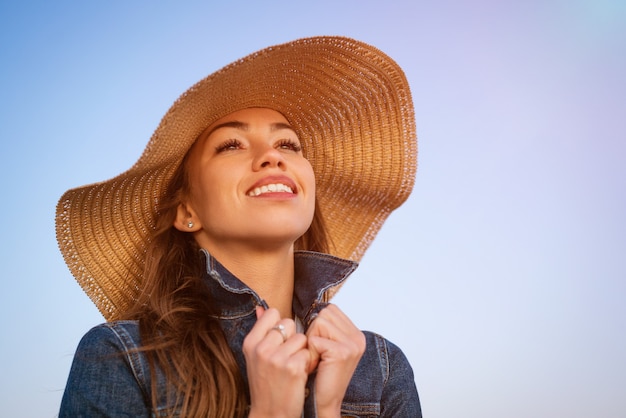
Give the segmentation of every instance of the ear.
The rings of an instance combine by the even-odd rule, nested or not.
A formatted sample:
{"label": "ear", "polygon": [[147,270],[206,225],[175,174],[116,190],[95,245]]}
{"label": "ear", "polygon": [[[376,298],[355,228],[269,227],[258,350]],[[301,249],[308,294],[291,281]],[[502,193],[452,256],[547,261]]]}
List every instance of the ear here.
{"label": "ear", "polygon": [[177,208],[177,214],[173,224],[175,228],[182,232],[194,232],[198,231],[203,227],[194,212],[184,203],[180,203]]}

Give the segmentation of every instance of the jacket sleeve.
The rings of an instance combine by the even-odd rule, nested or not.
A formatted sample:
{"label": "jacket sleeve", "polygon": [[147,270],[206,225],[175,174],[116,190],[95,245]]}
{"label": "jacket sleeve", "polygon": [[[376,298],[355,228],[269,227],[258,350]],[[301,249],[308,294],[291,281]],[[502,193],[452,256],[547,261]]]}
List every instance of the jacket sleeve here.
{"label": "jacket sleeve", "polygon": [[422,416],[420,403],[412,369],[406,357],[399,347],[386,340],[389,362],[389,374],[383,389],[381,404],[381,417],[408,418],[421,418]]}
{"label": "jacket sleeve", "polygon": [[148,396],[138,380],[137,371],[133,369],[127,350],[122,340],[112,327],[103,324],[92,329],[83,337],[76,351],[61,404],[59,417],[150,417],[150,409],[147,402]]}

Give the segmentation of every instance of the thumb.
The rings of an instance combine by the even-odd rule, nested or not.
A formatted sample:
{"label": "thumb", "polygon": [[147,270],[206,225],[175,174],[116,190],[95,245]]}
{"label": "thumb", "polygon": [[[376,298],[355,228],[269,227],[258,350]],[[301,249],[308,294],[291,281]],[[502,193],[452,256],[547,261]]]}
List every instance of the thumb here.
{"label": "thumb", "polygon": [[307,371],[309,374],[313,372],[317,367],[319,363],[320,359],[320,352],[315,345],[315,343],[313,342],[311,337],[308,337],[308,349],[310,358],[308,371]]}

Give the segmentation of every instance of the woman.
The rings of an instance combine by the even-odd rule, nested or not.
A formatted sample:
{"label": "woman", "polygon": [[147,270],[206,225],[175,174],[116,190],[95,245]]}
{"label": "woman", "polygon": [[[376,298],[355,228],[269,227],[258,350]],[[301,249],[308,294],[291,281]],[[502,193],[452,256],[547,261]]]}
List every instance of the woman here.
{"label": "woman", "polygon": [[408,84],[398,65],[376,48],[347,38],[323,37],[304,39],[259,51],[205,78],[181,96],[164,117],[139,161],[130,170],[109,181],[68,191],[57,206],[57,235],[62,253],[72,273],[109,322],[96,327],[83,337],[76,353],[61,406],[61,416],[246,416],[255,417],[422,416],[411,369],[400,349],[378,335],[359,331],[339,308],[327,303],[352,271],[389,213],[403,202],[411,191],[415,170],[416,150],[413,112]]}

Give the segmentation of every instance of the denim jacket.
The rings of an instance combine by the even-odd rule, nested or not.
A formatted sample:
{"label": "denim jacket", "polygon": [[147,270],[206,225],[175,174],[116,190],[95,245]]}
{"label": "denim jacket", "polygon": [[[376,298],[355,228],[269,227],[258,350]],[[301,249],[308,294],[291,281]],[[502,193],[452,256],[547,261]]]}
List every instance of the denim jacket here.
{"label": "denim jacket", "polygon": [[[133,349],[141,346],[138,323],[134,321],[115,321],[96,326],[83,337],[76,351],[61,404],[60,417],[157,417],[164,416],[176,409],[176,405],[166,405],[168,384],[160,371],[156,371],[157,387],[161,388],[156,411],[151,407],[151,375],[145,355]],[[421,417],[420,405],[411,367],[400,349],[379,335],[366,331],[366,349],[348,386],[342,405],[342,417]],[[243,340],[256,321],[255,307],[259,305],[267,307],[266,303],[250,288],[230,273],[205,251],[207,263],[206,281],[218,305],[219,319],[247,386],[246,366],[242,350]],[[319,311],[327,305],[328,291],[341,284],[356,267],[356,263],[325,254],[301,251],[295,254],[295,287],[293,309],[296,316],[307,327]],[[308,378],[303,417],[316,417],[314,384],[315,372]]]}

